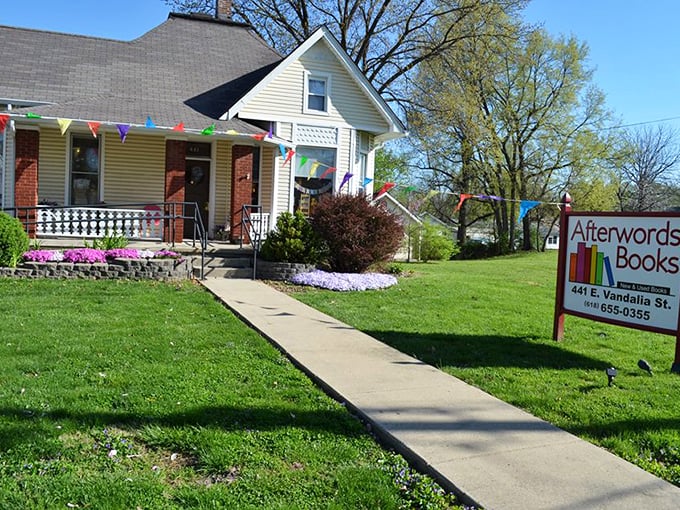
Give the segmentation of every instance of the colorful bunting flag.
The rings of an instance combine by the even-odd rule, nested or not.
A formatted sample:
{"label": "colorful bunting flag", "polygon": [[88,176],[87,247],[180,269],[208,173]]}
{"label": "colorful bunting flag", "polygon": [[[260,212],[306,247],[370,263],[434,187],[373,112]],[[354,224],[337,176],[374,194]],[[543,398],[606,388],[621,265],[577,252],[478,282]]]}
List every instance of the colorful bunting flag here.
{"label": "colorful bunting flag", "polygon": [[42,119],[42,116],[31,112],[27,112],[26,114],[26,118],[33,119]]}
{"label": "colorful bunting flag", "polygon": [[87,123],[88,127],[92,133],[93,137],[97,138],[99,127],[100,129],[101,123],[99,122],[92,121]]}
{"label": "colorful bunting flag", "polygon": [[130,128],[130,125],[126,124],[116,124],[120,136],[121,142],[121,143],[125,143],[126,137]]}
{"label": "colorful bunting flag", "polygon": [[320,164],[318,161],[316,161],[312,163],[308,176],[308,180],[312,178],[316,172],[317,169]]}
{"label": "colorful bunting flag", "polygon": [[376,195],[376,198],[387,192],[396,186],[396,184],[392,182],[386,182],[378,192]]}
{"label": "colorful bunting flag", "polygon": [[484,200],[502,201],[503,199],[500,197],[492,195],[489,196],[485,195],[478,195],[475,197]]}
{"label": "colorful bunting flag", "polygon": [[3,133],[6,127],[6,126],[10,119],[10,116],[6,114],[0,114],[0,133]]}
{"label": "colorful bunting flag", "polygon": [[325,170],[319,178],[322,179],[335,172],[336,170],[336,168],[334,167],[330,167]]}
{"label": "colorful bunting flag", "polygon": [[270,123],[270,126],[267,135],[269,139],[273,138],[273,130],[272,123]]}
{"label": "colorful bunting flag", "polygon": [[347,184],[349,181],[353,176],[353,174],[348,172],[347,172],[343,178],[343,179],[339,187],[339,190],[341,190],[345,184]]}
{"label": "colorful bunting flag", "polygon": [[404,190],[407,192],[411,192],[416,191],[417,188],[414,186],[410,185]]}
{"label": "colorful bunting flag", "polygon": [[213,135],[216,127],[215,124],[213,124],[208,127],[204,129],[201,131],[201,135],[208,136]]}
{"label": "colorful bunting flag", "polygon": [[147,116],[146,122],[145,123],[145,127],[148,128],[155,128],[157,127],[150,116]]}
{"label": "colorful bunting flag", "polygon": [[184,127],[184,123],[182,122],[180,122],[172,128],[173,131],[182,132],[184,132],[185,128]]}
{"label": "colorful bunting flag", "polygon": [[236,130],[232,129],[226,131],[226,134],[233,135],[239,135],[239,134]]}
{"label": "colorful bunting flag", "polygon": [[57,121],[58,124],[60,129],[61,134],[63,137],[71,124],[73,120],[69,119],[58,118]]}
{"label": "colorful bunting flag", "polygon": [[292,158],[295,154],[295,151],[291,149],[289,149],[286,155],[286,158],[283,164],[285,166]]}
{"label": "colorful bunting flag", "polygon": [[302,168],[307,162],[309,158],[305,156],[300,157],[299,168]]}
{"label": "colorful bunting flag", "polygon": [[258,141],[263,141],[266,135],[267,134],[261,133],[259,134],[255,134],[251,135],[252,138]]}
{"label": "colorful bunting flag", "polygon": [[284,145],[283,144],[279,144],[280,154],[281,152],[281,157],[285,158],[286,156],[286,149]]}
{"label": "colorful bunting flag", "polygon": [[464,201],[469,198],[473,198],[476,196],[472,194],[461,193],[460,196],[459,201],[455,209],[455,212],[461,211],[460,210]]}
{"label": "colorful bunting flag", "polygon": [[520,223],[529,211],[542,203],[538,201],[522,200],[520,203],[520,208],[518,220],[518,223]]}
{"label": "colorful bunting flag", "polygon": [[373,179],[366,177],[363,182],[362,185],[362,187],[365,187],[373,181]]}

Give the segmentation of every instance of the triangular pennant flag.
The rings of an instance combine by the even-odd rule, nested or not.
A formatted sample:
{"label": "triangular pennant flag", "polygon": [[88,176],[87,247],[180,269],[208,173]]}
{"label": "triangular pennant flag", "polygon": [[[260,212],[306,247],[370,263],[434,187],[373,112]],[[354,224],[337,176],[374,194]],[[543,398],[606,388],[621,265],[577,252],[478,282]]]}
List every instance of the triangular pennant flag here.
{"label": "triangular pennant flag", "polygon": [[424,199],[424,201],[426,201],[438,194],[438,191],[434,190],[430,190],[427,194]]}
{"label": "triangular pennant flag", "polygon": [[295,153],[295,151],[291,149],[289,149],[287,153],[286,158],[283,164],[284,166],[291,160]]}
{"label": "triangular pennant flag", "polygon": [[320,164],[318,161],[314,161],[316,162],[313,162],[310,168],[309,174],[308,175],[308,179],[311,179],[314,175],[316,172],[316,171]]}
{"label": "triangular pennant flag", "polygon": [[42,116],[31,112],[27,112],[29,113],[26,113],[26,118],[33,119],[42,119]]}
{"label": "triangular pennant flag", "polygon": [[155,128],[157,127],[149,115],[147,117],[145,125],[146,128]]}
{"label": "triangular pennant flag", "polygon": [[172,128],[173,131],[182,132],[184,132],[184,123],[182,122],[180,122]]}
{"label": "triangular pennant flag", "polygon": [[376,195],[376,198],[387,192],[393,188],[394,188],[396,184],[392,182],[386,182],[378,192]]}
{"label": "triangular pennant flag", "polygon": [[334,167],[330,167],[326,170],[325,170],[319,178],[322,179],[335,172],[336,170],[336,168]]}
{"label": "triangular pennant flag", "polygon": [[273,128],[271,122],[270,125],[269,130],[267,134],[268,138],[273,138]]}
{"label": "triangular pennant flag", "polygon": [[266,134],[262,133],[258,133],[260,134],[255,134],[251,135],[252,138],[256,140],[261,141],[265,139]]}
{"label": "triangular pennant flag", "polygon": [[522,200],[520,203],[520,208],[518,220],[518,223],[520,223],[529,211],[542,203],[537,201]]}
{"label": "triangular pennant flag", "polygon": [[6,114],[0,114],[0,133],[3,133],[10,118],[10,116]]}
{"label": "triangular pennant flag", "polygon": [[343,178],[343,179],[339,187],[339,190],[341,190],[345,184],[347,184],[349,181],[353,176],[353,174],[348,172],[347,172]]}
{"label": "triangular pennant flag", "polygon": [[491,196],[483,195],[478,195],[475,197],[483,200],[502,201],[503,199],[501,197],[490,195]]}
{"label": "triangular pennant flag", "polygon": [[410,185],[404,190],[407,192],[411,192],[416,191],[417,188],[414,186]]}
{"label": "triangular pennant flag", "polygon": [[299,168],[303,167],[307,162],[309,158],[307,156],[303,156],[300,158],[299,167]]}
{"label": "triangular pennant flag", "polygon": [[130,128],[130,125],[126,124],[116,124],[120,137],[122,143],[125,143],[126,137]]}
{"label": "triangular pennant flag", "polygon": [[281,157],[285,158],[286,156],[286,149],[284,145],[283,144],[279,144],[279,148],[281,155]]}
{"label": "triangular pennant flag", "polygon": [[462,205],[466,199],[475,197],[473,196],[475,195],[471,194],[461,193],[460,196],[459,201],[455,209],[455,212],[457,212],[461,209]]}
{"label": "triangular pennant flag", "polygon": [[366,177],[363,182],[362,187],[365,187],[373,181],[373,179]]}
{"label": "triangular pennant flag", "polygon": [[97,138],[99,127],[101,126],[101,122],[92,121],[87,123],[88,127],[92,133],[93,137]]}
{"label": "triangular pennant flag", "polygon": [[58,124],[60,129],[61,134],[63,137],[71,124],[73,120],[69,119],[58,118],[57,121]]}
{"label": "triangular pennant flag", "polygon": [[226,134],[231,135],[239,135],[239,133],[237,131],[233,129],[230,129],[226,131]]}
{"label": "triangular pennant flag", "polygon": [[203,135],[208,136],[213,135],[216,127],[215,124],[213,124],[208,127],[202,130],[201,133]]}

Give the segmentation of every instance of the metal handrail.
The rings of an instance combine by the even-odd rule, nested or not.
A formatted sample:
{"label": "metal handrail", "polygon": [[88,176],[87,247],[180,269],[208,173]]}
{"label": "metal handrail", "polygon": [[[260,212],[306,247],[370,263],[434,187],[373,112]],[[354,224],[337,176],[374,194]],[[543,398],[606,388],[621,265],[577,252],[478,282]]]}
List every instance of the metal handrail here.
{"label": "metal handrail", "polygon": [[260,249],[262,237],[263,237],[263,223],[262,215],[260,221],[256,223],[256,228],[251,228],[249,227],[255,225],[251,218],[251,211],[257,211],[261,212],[264,208],[260,205],[242,205],[241,218],[240,247],[243,248],[243,242],[244,232],[247,227],[247,232],[253,251],[253,268],[252,279],[255,280],[257,273],[257,256]]}
{"label": "metal handrail", "polygon": [[[175,247],[175,237],[178,219],[189,219],[193,220],[192,244],[195,248],[198,239],[201,249],[201,263],[200,278],[205,280],[205,254],[207,247],[207,234],[197,202],[160,202],[152,203],[146,202],[142,203],[93,204],[73,206],[44,205],[3,208],[2,211],[20,220],[28,233],[31,227],[40,224],[60,224],[63,220],[38,219],[37,211],[46,208],[61,210],[66,210],[75,208],[84,209],[115,209],[119,208],[140,209],[150,206],[156,206],[160,210],[149,210],[149,217],[154,221],[167,220],[172,247]],[[188,214],[188,207],[193,207],[193,214]],[[123,225],[125,225],[125,220],[120,220]],[[93,221],[105,221],[103,220],[89,220]]]}

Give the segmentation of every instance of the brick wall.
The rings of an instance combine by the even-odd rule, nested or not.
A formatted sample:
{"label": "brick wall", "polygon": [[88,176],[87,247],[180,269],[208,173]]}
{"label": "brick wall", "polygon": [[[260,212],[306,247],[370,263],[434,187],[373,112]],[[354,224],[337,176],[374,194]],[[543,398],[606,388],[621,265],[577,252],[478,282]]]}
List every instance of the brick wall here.
{"label": "brick wall", "polygon": [[252,199],[252,190],[253,146],[248,146],[234,145],[232,148],[232,180],[231,185],[232,189],[231,198],[231,240],[234,242],[240,239],[242,228],[242,206],[251,203]]}
{"label": "brick wall", "polygon": [[[35,207],[38,203],[39,136],[39,131],[17,129],[15,139],[15,188],[14,199],[16,207]],[[35,211],[19,211],[19,218],[23,223],[35,221]],[[30,237],[35,237],[35,225],[27,225],[26,230]]]}
{"label": "brick wall", "polygon": [[[184,202],[185,196],[186,141],[178,140],[166,140],[166,147],[165,178],[165,202]],[[180,219],[175,222],[174,229],[174,242],[181,243],[183,239],[184,221]],[[173,232],[170,223],[166,221],[164,232],[164,242],[173,242]],[[181,215],[181,208],[177,207],[177,213]],[[174,211],[170,210],[165,213],[170,214]]]}

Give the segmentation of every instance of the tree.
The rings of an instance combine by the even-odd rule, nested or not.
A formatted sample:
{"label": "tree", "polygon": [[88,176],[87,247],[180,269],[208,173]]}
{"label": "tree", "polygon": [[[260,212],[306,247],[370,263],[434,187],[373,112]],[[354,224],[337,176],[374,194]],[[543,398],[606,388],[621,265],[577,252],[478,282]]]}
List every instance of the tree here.
{"label": "tree", "polygon": [[[514,10],[525,4],[527,0],[376,0],[371,2],[364,0],[234,0],[233,5],[233,19],[250,24],[268,44],[283,54],[287,54],[306,39],[321,25],[327,26],[354,62],[386,100],[400,103],[409,97],[406,85],[408,77],[420,64],[449,50],[468,38],[483,36],[495,37],[500,35],[492,22],[500,10]],[[179,12],[215,13],[215,0],[163,0]],[[439,21],[446,19],[446,27],[440,31],[433,28]]]}
{"label": "tree", "polygon": [[641,211],[662,210],[673,205],[669,200],[674,194],[671,189],[673,184],[678,182],[676,173],[680,159],[680,148],[677,141],[677,132],[661,124],[654,128],[645,127],[641,129],[625,132],[622,141],[622,145],[617,160],[617,171],[619,179],[618,198],[621,211]]}
{"label": "tree", "polygon": [[[508,17],[497,20],[516,36],[502,40],[472,38],[423,65],[417,81],[420,92],[414,102],[423,106],[411,109],[410,124],[428,158],[427,168],[432,171],[433,184],[447,189],[456,194],[474,191],[490,196],[502,197],[509,200],[492,200],[488,202],[499,241],[506,251],[514,249],[516,240],[522,239],[524,249],[531,249],[531,225],[529,215],[523,220],[521,232],[516,231],[518,200],[557,201],[574,169],[595,168],[594,162],[607,154],[606,145],[601,142],[598,131],[607,117],[603,94],[591,84],[592,71],[586,67],[587,46],[572,38],[551,38],[544,30],[530,30]],[[468,216],[468,200],[460,210],[459,229],[476,221]]]}

